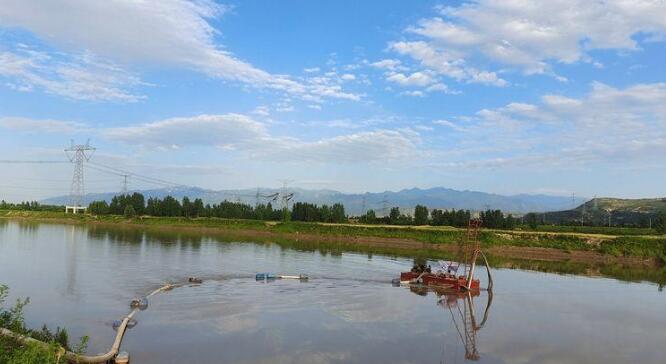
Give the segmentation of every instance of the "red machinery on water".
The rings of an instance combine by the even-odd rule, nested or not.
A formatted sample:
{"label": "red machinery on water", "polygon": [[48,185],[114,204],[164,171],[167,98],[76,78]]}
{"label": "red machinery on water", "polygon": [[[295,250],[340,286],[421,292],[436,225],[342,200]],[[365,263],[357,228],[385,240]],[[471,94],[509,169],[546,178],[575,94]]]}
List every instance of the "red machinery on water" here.
{"label": "red machinery on water", "polygon": [[[474,278],[474,273],[476,265],[476,261],[480,254],[483,258],[488,272],[489,282],[489,288],[492,287],[492,279],[485,254],[480,250],[479,233],[481,223],[481,219],[470,219],[468,225],[466,236],[459,244],[459,259],[458,263],[452,262],[446,262],[433,272],[429,266],[421,265],[415,265],[410,272],[402,272],[400,276],[400,284],[420,284],[426,286],[430,286],[451,289],[458,291],[480,291],[480,280]],[[462,270],[459,275],[458,270],[462,265]]]}

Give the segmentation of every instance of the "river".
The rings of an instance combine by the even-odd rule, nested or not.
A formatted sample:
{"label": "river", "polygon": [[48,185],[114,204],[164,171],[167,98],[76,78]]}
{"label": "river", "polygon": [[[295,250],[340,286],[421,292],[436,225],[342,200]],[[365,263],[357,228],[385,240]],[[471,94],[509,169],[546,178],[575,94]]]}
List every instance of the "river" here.
{"label": "river", "polygon": [[[390,280],[411,267],[411,259],[352,253],[301,251],[275,244],[221,241],[219,237],[184,235],[172,232],[146,232],[138,229],[93,227],[0,220],[0,283],[10,286],[10,302],[18,297],[31,297],[25,313],[29,326],[67,327],[73,342],[82,335],[89,335],[88,354],[107,352],[115,335],[111,324],[128,312],[130,299],[144,295],[167,282],[184,282],[190,275],[204,278],[201,285],[185,285],[151,298],[148,309],[137,314],[138,325],[127,332],[122,347],[136,364],[182,363],[461,363],[471,359],[483,363],[660,363],[666,362],[666,295],[654,283],[629,283],[607,278],[555,274],[513,269],[493,269],[495,285],[491,298],[486,290],[473,297],[411,291],[405,287],[392,287]],[[309,281],[285,280],[258,283],[253,276],[258,272],[310,275]],[[478,272],[485,287],[486,278],[484,269]]]}

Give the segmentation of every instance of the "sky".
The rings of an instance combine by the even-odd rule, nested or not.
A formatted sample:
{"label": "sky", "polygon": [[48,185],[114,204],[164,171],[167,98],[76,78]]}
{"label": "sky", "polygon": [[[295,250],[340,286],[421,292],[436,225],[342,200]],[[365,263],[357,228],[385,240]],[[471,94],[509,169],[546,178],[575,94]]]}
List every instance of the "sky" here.
{"label": "sky", "polygon": [[[69,194],[73,168],[64,151],[72,142],[95,146],[90,162],[175,183],[213,189],[276,187],[287,179],[290,186],[356,192],[442,187],[506,194],[522,193],[636,198],[666,196],[666,0],[625,0],[331,1],[258,1],[106,0],[0,0],[0,198],[13,201]],[[92,168],[85,167],[86,192],[107,192],[121,189],[122,177]],[[159,187],[130,176],[129,189]],[[46,161],[55,163],[20,163],[16,161]]]}

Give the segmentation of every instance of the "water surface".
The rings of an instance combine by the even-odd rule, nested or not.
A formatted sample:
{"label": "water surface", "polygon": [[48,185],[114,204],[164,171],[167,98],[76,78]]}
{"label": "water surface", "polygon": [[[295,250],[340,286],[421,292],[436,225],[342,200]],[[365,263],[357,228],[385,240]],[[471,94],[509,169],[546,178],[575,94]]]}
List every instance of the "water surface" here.
{"label": "water surface", "polygon": [[[180,282],[192,275],[206,278],[202,285],[188,285],[152,298],[148,309],[137,314],[139,324],[127,333],[122,346],[137,364],[198,362],[203,363],[462,363],[472,359],[482,363],[663,363],[666,357],[666,295],[650,283],[628,283],[615,280],[504,269],[494,271],[495,289],[485,325],[475,330],[467,313],[473,307],[476,326],[481,324],[489,297],[486,291],[475,297],[441,296],[433,292],[415,292],[403,287],[392,287],[389,280],[412,265],[410,259],[351,253],[335,254],[287,249],[275,244],[221,242],[219,238],[163,232],[157,233],[125,228],[107,228],[19,222],[0,220],[0,282],[10,285],[12,298],[29,296],[32,300],[25,315],[30,326],[67,327],[72,337],[90,335],[89,353],[107,352],[115,334],[110,323],[126,314],[132,297],[143,295],[168,281]],[[306,273],[312,278],[307,282],[292,281],[256,282],[253,274],[264,271],[291,274]]]}

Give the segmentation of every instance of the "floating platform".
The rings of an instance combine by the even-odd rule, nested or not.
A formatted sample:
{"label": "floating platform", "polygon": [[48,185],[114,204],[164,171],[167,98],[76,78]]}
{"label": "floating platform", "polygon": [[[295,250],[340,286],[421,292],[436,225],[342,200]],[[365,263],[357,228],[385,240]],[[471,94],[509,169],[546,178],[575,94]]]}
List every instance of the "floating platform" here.
{"label": "floating platform", "polygon": [[[456,276],[451,274],[441,273],[429,273],[407,272],[402,272],[400,275],[400,283],[409,284],[415,283],[427,286],[446,287],[458,290],[468,290],[468,282],[466,276]],[[480,290],[480,280],[476,279],[472,279],[469,290],[474,291]]]}

